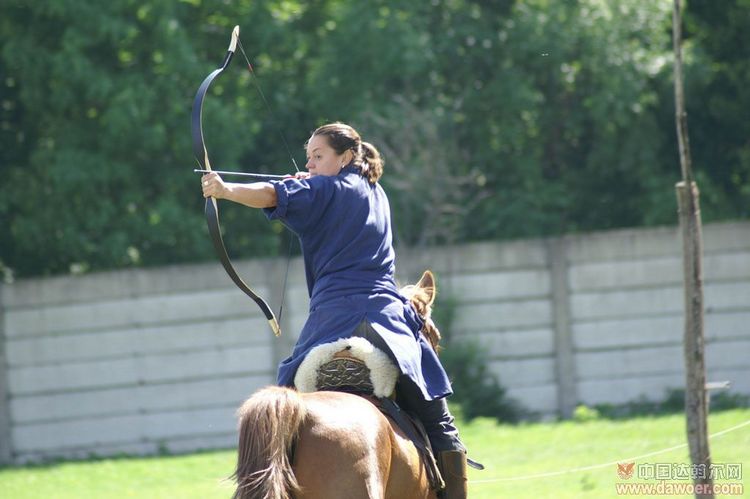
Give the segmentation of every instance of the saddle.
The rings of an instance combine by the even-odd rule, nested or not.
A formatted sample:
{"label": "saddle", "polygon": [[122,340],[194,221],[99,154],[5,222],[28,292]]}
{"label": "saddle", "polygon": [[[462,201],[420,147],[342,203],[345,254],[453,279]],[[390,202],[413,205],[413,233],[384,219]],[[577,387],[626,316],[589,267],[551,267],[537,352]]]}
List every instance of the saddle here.
{"label": "saddle", "polygon": [[394,393],[399,371],[387,354],[373,346],[369,341],[361,337],[350,337],[317,346],[310,351],[298,368],[294,381],[296,388],[301,392],[308,392],[324,390],[343,391],[359,394],[369,394],[379,398],[391,397]]}
{"label": "saddle", "polygon": [[371,402],[387,417],[394,421],[415,446],[424,464],[430,486],[438,492],[445,487],[429,439],[422,423],[415,417],[400,408],[395,401],[396,384],[400,373],[387,354],[375,347],[366,339],[359,337],[349,337],[318,346],[312,349],[298,368],[294,382],[297,389],[301,392],[324,391],[341,391],[365,397]]}

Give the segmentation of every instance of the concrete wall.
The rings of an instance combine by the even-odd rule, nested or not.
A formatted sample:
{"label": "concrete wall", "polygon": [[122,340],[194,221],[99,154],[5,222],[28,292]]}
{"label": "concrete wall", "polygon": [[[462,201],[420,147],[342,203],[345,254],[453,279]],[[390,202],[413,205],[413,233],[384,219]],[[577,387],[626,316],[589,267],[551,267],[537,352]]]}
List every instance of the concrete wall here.
{"label": "concrete wall", "polygon": [[[492,357],[492,367],[512,395],[533,411],[568,414],[578,403],[595,404],[603,403],[620,404],[641,398],[662,400],[668,389],[684,387],[683,350],[683,298],[681,236],[676,228],[613,231],[544,240],[480,244],[451,249],[442,248],[421,256],[408,255],[410,267],[431,266],[439,272],[442,293],[448,293],[459,302],[453,332],[455,336],[481,342]],[[704,285],[706,305],[705,325],[708,381],[731,380],[733,392],[750,394],[750,223],[711,224],[704,227]]]}
{"label": "concrete wall", "polygon": [[[21,462],[54,456],[84,457],[95,454],[175,452],[235,445],[235,408],[257,388],[273,382],[276,363],[289,352],[306,317],[307,299],[301,261],[293,260],[286,294],[281,339],[275,339],[256,306],[232,285],[218,264],[197,265],[23,281],[2,287],[0,317],[0,460]],[[545,240],[477,244],[398,253],[399,280],[413,282],[425,267],[438,272],[440,293],[455,300],[454,338],[481,341],[491,356],[491,367],[511,393],[528,408],[545,413],[568,412],[578,403],[621,403],[641,397],[662,399],[667,388],[683,387],[681,243],[677,229],[627,230]],[[734,392],[750,392],[750,224],[732,223],[704,227],[707,351],[710,380],[732,380]],[[277,309],[287,260],[260,260],[239,264],[240,274]]]}

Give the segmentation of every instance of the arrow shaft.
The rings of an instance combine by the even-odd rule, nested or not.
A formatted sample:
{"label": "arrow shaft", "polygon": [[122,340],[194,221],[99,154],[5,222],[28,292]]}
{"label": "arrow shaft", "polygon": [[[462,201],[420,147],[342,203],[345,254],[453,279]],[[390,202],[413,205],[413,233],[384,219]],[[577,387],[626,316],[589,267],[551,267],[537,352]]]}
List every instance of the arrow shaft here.
{"label": "arrow shaft", "polygon": [[291,178],[291,175],[275,175],[269,174],[249,173],[243,172],[223,171],[217,170],[197,169],[192,170],[196,173],[217,173],[221,175],[228,175],[241,176],[255,178],[278,179]]}

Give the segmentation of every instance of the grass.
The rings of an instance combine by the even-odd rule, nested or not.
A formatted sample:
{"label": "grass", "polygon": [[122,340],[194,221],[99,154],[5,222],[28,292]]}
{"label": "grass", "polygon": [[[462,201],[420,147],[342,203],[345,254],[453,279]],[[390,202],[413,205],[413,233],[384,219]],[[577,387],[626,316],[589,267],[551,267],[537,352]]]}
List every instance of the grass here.
{"label": "grass", "polygon": [[[470,471],[471,499],[523,498],[596,498],[619,497],[615,490],[615,483],[628,482],[618,478],[616,464],[588,470],[538,478],[496,481],[491,480],[543,474],[615,462],[627,462],[629,458],[676,446],[685,442],[685,429],[684,416],[678,414],[617,420],[600,419],[584,422],[565,421],[554,424],[534,424],[514,426],[498,426],[487,420],[477,421],[467,427],[464,435],[473,456],[487,465],[487,471]],[[737,463],[750,464],[750,424],[733,432],[712,439],[710,444],[714,463]],[[714,433],[750,420],[750,408],[712,413],[709,419],[709,432]],[[690,463],[687,447],[664,453],[636,460],[636,465],[648,463]],[[634,477],[630,482],[645,482]],[[744,485],[750,495],[750,486]],[[670,497],[694,497],[687,495]],[[677,483],[690,481],[673,480]]]}
{"label": "grass", "polygon": [[[534,423],[513,426],[496,424],[493,420],[479,419],[461,425],[462,434],[472,457],[486,464],[486,471],[470,470],[470,497],[474,499],[521,498],[598,498],[617,497],[614,484],[627,482],[617,477],[615,465],[539,478],[512,480],[505,479],[560,471],[619,461],[678,445],[686,441],[683,415],[666,415],[619,420],[599,419],[583,422]],[[231,495],[232,484],[225,479],[233,469],[235,455],[234,451],[219,451],[180,456],[105,459],[82,462],[64,462],[38,466],[0,468],[0,497],[9,499],[50,498],[70,499],[102,498],[195,499],[226,498]],[[713,463],[750,463],[750,424],[733,432],[711,439]],[[708,430],[714,433],[750,420],[750,409],[737,409],[711,413]],[[638,460],[636,464],[651,463],[689,463],[687,448],[681,448]],[[746,477],[743,483],[750,496],[750,483]],[[671,480],[675,483],[689,483],[689,480]],[[645,482],[634,477],[631,481]],[[693,497],[673,495],[665,497]]]}

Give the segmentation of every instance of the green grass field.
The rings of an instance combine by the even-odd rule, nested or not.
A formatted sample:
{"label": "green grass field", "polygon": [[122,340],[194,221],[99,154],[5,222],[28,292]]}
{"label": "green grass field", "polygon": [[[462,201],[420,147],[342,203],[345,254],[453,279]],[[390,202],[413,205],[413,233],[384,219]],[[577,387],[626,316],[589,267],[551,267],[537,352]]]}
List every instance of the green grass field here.
{"label": "green grass field", "polygon": [[[616,464],[585,470],[554,474],[572,469],[622,461],[682,444],[685,440],[684,418],[681,414],[616,420],[597,419],[593,421],[499,425],[489,420],[478,420],[460,425],[471,456],[487,465],[486,471],[470,471],[470,498],[477,499],[517,498],[591,498],[628,497],[616,494],[616,483],[649,482],[635,477],[629,480],[618,479]],[[235,456],[233,450],[178,456],[108,459],[83,462],[66,462],[40,466],[0,469],[0,499],[46,498],[98,498],[180,498],[227,498],[231,493],[233,485],[224,478],[232,472]],[[750,465],[750,424],[715,438],[711,442],[713,463]],[[750,420],[750,409],[716,412],[710,415],[709,430],[713,434]],[[636,465],[688,463],[688,451],[685,447],[636,460]],[[726,480],[722,483],[741,483],[750,497],[750,482],[744,475],[742,480]],[[673,479],[668,482],[689,484],[690,480]],[[692,497],[687,494],[646,497]],[[645,497],[645,494],[631,494],[630,497]],[[750,475],[750,468],[741,470]]]}

